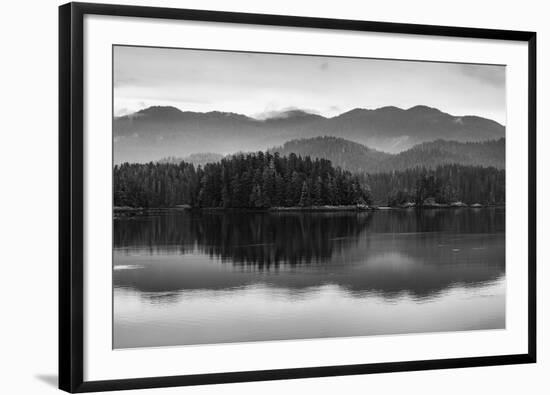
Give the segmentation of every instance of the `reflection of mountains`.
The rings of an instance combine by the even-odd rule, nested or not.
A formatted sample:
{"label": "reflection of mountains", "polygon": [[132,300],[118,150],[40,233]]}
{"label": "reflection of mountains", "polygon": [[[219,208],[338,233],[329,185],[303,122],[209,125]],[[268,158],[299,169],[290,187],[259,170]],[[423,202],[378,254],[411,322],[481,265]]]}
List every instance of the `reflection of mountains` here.
{"label": "reflection of mountains", "polygon": [[[150,296],[202,289],[218,290],[244,287],[258,283],[265,283],[275,287],[298,291],[326,284],[336,284],[354,293],[379,292],[388,298],[406,292],[417,298],[430,297],[454,285],[477,286],[496,280],[504,275],[504,210],[437,210],[418,212],[412,210],[369,213],[279,214],[257,213],[200,213],[168,215],[115,221],[115,265],[138,265],[139,269],[114,271],[115,286],[134,288]],[[227,266],[209,258],[217,258],[234,264]]]}

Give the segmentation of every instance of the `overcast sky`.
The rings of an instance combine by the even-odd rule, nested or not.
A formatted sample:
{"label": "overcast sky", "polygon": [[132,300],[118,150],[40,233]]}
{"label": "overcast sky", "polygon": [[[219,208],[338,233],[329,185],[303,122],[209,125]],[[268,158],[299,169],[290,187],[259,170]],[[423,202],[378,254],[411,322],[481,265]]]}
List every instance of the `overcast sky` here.
{"label": "overcast sky", "polygon": [[216,111],[234,112],[256,117],[264,117],[272,112],[297,108],[315,112],[325,116],[333,116],[355,108],[372,109],[390,105],[406,109],[419,104],[437,108],[453,115],[476,115],[492,119],[504,124],[506,119],[505,100],[505,66],[499,66],[346,58],[174,49],[132,47],[116,46],[114,50],[114,106],[115,116],[125,115],[153,105],[171,105],[185,111]]}

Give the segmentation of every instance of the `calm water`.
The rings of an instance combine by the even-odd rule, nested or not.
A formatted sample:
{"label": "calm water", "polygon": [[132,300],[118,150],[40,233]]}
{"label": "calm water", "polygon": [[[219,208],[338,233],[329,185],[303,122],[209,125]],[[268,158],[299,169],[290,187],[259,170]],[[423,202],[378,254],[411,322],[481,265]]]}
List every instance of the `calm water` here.
{"label": "calm water", "polygon": [[359,213],[307,213],[181,212],[114,220],[114,347],[117,348],[370,335],[505,328],[505,222],[504,209],[411,210]]}

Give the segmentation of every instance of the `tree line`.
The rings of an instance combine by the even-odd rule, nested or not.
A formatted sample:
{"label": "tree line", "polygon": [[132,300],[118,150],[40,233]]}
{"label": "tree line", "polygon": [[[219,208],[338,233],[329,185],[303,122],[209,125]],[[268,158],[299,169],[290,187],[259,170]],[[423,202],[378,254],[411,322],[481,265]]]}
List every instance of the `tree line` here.
{"label": "tree line", "polygon": [[386,204],[392,206],[396,206],[408,203],[422,204],[429,200],[435,203],[446,204],[456,202],[462,202],[468,204],[505,204],[505,170],[492,167],[466,166],[455,164],[439,165],[433,169],[429,169],[422,167],[417,167],[400,171],[370,174],[361,174],[360,181],[364,184],[369,185],[373,201],[378,204]]}
{"label": "tree line", "polygon": [[258,153],[240,154],[225,158],[218,162],[196,167],[192,164],[183,161],[177,164],[170,163],[124,164],[114,166],[114,206],[146,207],[172,207],[178,205],[189,205],[193,207],[219,208],[259,208],[325,205],[342,205],[367,204],[371,202],[369,189],[359,181],[359,177],[332,165],[329,160],[298,156],[292,153],[283,157],[276,153]]}
{"label": "tree line", "polygon": [[446,204],[455,202],[489,204],[505,204],[505,171],[491,167],[469,166],[454,164],[441,165],[434,168],[416,167],[400,171],[354,174],[333,166],[329,160],[298,156],[294,152],[285,157],[275,153],[258,153],[240,154],[225,158],[218,162],[196,167],[188,162],[172,163],[123,164],[114,166],[114,206],[144,207],[173,207],[179,205],[207,208],[257,208],[335,205],[371,204],[397,206],[410,203],[421,204],[428,202]]}

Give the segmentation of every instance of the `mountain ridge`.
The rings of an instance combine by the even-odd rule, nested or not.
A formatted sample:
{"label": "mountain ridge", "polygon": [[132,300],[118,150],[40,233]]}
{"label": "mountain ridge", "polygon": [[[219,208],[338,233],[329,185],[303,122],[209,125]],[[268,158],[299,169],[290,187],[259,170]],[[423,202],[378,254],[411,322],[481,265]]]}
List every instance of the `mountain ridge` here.
{"label": "mountain ridge", "polygon": [[375,173],[397,171],[418,167],[432,169],[438,166],[448,164],[454,164],[489,167],[501,169],[505,168],[505,138],[480,142],[458,142],[438,139],[434,141],[421,143],[397,154],[390,154],[372,149],[356,142],[330,136],[323,136],[310,139],[302,139],[292,140],[279,147],[273,147],[267,151],[273,153],[277,152],[284,157],[292,153],[298,155],[330,160],[334,165],[355,173]]}
{"label": "mountain ridge", "polygon": [[302,110],[293,109],[265,119],[257,119],[241,114],[217,111],[203,112],[182,111],[171,106],[153,106],[129,115],[115,118],[113,127],[115,162],[146,162],[169,156],[184,157],[193,153],[206,151],[221,154],[240,151],[257,151],[270,147],[279,146],[293,139],[327,136],[336,136],[365,145],[379,151],[398,153],[420,143],[441,139],[463,142],[492,140],[505,136],[505,127],[492,120],[470,115],[457,117],[428,106],[419,105],[406,109],[390,106],[373,109],[356,108],[330,118]]}
{"label": "mountain ridge", "polygon": [[364,112],[405,112],[412,113],[417,112],[440,114],[456,118],[473,118],[489,120],[501,126],[505,126],[496,121],[476,115],[452,115],[436,108],[425,105],[419,104],[406,109],[395,106],[384,106],[373,109],[358,107],[352,109],[330,117],[326,117],[311,111],[300,109],[294,109],[272,112],[270,116],[260,118],[234,112],[216,111],[218,110],[206,111],[185,111],[173,106],[151,106],[144,108],[132,113],[114,117],[115,121],[125,119],[136,117],[136,115],[145,115],[164,116],[168,113],[186,115],[184,114],[205,115],[218,114],[226,116],[236,116],[249,119],[253,121],[262,122],[269,120],[282,119],[293,117],[313,116],[317,118],[328,119],[333,119],[343,117],[349,114]]}
{"label": "mountain ridge", "polygon": [[[340,167],[353,173],[377,173],[397,171],[421,167],[432,169],[442,165],[453,164],[472,166],[493,167],[497,169],[505,169],[505,139],[463,143],[454,141],[438,140],[419,144],[398,154],[391,154],[375,150],[355,142],[331,136],[322,136],[308,139],[299,139],[291,140],[280,146],[272,147],[266,151],[273,154],[277,153],[281,156],[288,156],[292,153],[299,156],[330,160],[334,166]],[[214,163],[238,153],[224,155],[212,153],[197,153],[184,157],[169,157],[156,161],[160,163],[176,163],[185,162],[203,166],[208,163]]]}

